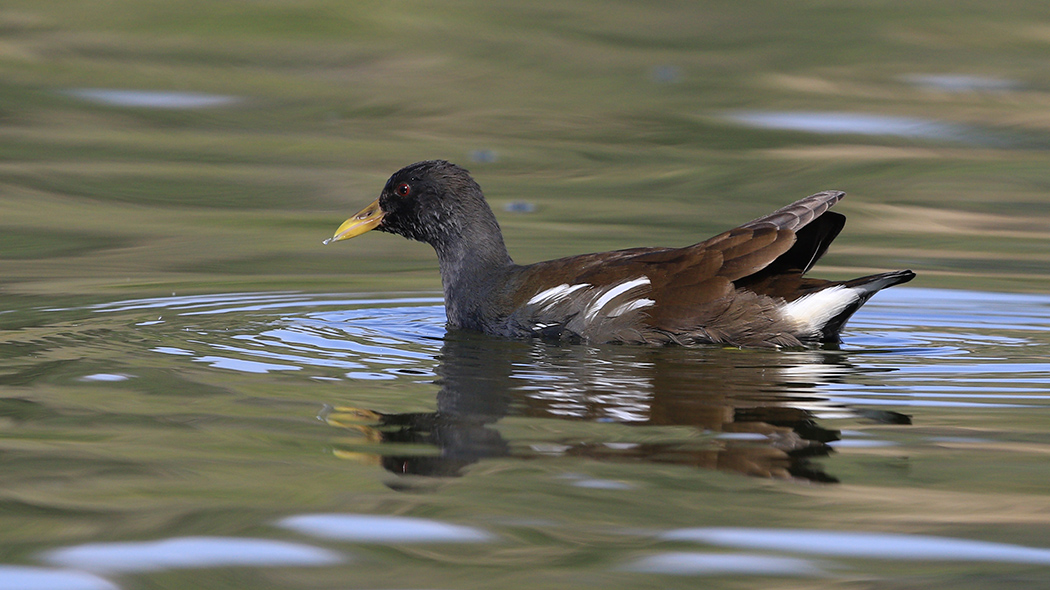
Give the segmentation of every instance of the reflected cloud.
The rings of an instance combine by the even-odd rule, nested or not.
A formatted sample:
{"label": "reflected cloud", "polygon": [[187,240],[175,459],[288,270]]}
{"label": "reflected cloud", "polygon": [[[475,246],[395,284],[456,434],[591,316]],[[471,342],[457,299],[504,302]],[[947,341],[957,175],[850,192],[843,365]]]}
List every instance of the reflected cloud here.
{"label": "reflected cloud", "polygon": [[829,531],[796,529],[703,528],[672,530],[660,535],[660,539],[670,541],[691,541],[727,547],[768,550],[841,557],[877,559],[970,561],[1034,564],[1050,564],[1050,549],[944,537],[883,533]]}
{"label": "reflected cloud", "polygon": [[37,567],[4,565],[0,565],[0,590],[119,590],[120,587],[105,579],[86,572]]}
{"label": "reflected cloud", "polygon": [[51,550],[41,554],[45,561],[61,566],[99,572],[134,572],[184,568],[203,568],[244,566],[265,567],[319,566],[342,563],[346,559],[340,554],[324,549],[303,544],[264,539],[221,537],[183,537],[153,541],[131,542],[92,543]]}
{"label": "reflected cloud", "polygon": [[636,487],[626,482],[610,480],[592,479],[580,479],[572,483],[573,486],[582,488],[593,489],[618,490],[630,490]]}
{"label": "reflected cloud", "polygon": [[626,565],[622,569],[629,572],[680,575],[736,575],[759,576],[821,576],[825,573],[822,568],[813,562],[801,559],[754,554],[701,553],[687,552],[665,552],[640,558]]}
{"label": "reflected cloud", "polygon": [[955,74],[913,74],[902,77],[904,81],[919,87],[931,90],[954,93],[981,92],[1005,92],[1018,90],[1023,87],[1018,81],[1005,79],[980,76]]}
{"label": "reflected cloud", "polygon": [[115,374],[99,373],[84,376],[80,378],[81,381],[90,382],[118,382],[127,380],[131,377],[125,374]]}
{"label": "reflected cloud", "polygon": [[91,102],[115,106],[137,108],[172,109],[188,109],[211,108],[230,105],[242,102],[241,98],[233,96],[188,92],[130,90],[95,88],[84,88],[65,91],[67,95]]}
{"label": "reflected cloud", "polygon": [[288,517],[277,521],[275,525],[304,534],[322,538],[363,543],[466,543],[488,542],[494,540],[495,536],[478,528],[456,525],[433,520],[412,517],[332,513],[328,514],[310,514]]}
{"label": "reflected cloud", "polygon": [[299,371],[302,367],[294,365],[285,365],[273,363],[267,363],[256,361],[252,361],[236,358],[213,356],[202,356],[194,359],[195,362],[207,363],[211,367],[247,373],[263,374],[278,371]]}
{"label": "reflected cloud", "polygon": [[728,121],[748,126],[769,129],[806,132],[820,134],[844,134],[890,136],[923,139],[948,140],[963,140],[974,135],[974,131],[964,126],[919,118],[843,112],[742,111],[727,113],[724,117]]}

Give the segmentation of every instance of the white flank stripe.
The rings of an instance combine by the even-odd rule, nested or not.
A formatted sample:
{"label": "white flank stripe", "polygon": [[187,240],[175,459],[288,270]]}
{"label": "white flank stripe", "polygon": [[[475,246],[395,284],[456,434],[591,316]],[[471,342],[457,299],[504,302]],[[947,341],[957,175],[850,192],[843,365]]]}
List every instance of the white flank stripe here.
{"label": "white flank stripe", "polygon": [[617,297],[636,288],[646,286],[650,284],[650,280],[645,275],[640,278],[625,282],[611,288],[589,306],[586,312],[586,320],[589,321],[598,315],[603,307]]}
{"label": "white flank stripe", "polygon": [[563,284],[542,291],[533,296],[526,304],[529,305],[545,305],[549,306],[577,291],[591,286],[588,284],[579,284],[573,285]]}
{"label": "white flank stripe", "polygon": [[850,305],[858,300],[863,291],[858,289],[849,288],[840,285],[809,294],[784,305],[781,309],[782,315],[799,323],[802,328],[811,332],[816,332]]}
{"label": "white flank stripe", "polygon": [[654,305],[656,301],[644,298],[622,304],[607,315],[610,317],[616,317],[637,309]]}

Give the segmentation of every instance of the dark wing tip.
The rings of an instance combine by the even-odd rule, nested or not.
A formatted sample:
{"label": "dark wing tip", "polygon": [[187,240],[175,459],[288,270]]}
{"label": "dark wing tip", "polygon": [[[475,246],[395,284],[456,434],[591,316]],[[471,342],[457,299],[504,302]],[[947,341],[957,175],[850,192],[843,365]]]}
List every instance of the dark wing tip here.
{"label": "dark wing tip", "polygon": [[751,227],[764,224],[771,224],[779,229],[787,229],[796,230],[806,225],[824,213],[840,200],[845,197],[846,193],[838,190],[827,190],[810,195],[777,210],[742,225],[741,227]]}

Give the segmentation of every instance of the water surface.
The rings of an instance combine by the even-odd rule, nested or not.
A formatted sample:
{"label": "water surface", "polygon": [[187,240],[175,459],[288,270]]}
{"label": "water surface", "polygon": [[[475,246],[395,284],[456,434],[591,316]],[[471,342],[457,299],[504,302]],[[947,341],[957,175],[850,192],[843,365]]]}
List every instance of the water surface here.
{"label": "water surface", "polygon": [[0,359],[7,518],[14,524],[1,535],[9,575],[70,588],[130,588],[230,580],[259,587],[322,588],[353,575],[362,587],[486,587],[518,583],[526,571],[544,587],[692,587],[697,576],[726,581],[743,577],[805,579],[817,587],[865,577],[895,584],[942,572],[946,560],[959,580],[1002,580],[1013,588],[1050,571],[1045,464],[1050,438],[1044,427],[1050,407],[1050,297],[900,288],[882,293],[854,318],[841,346],[786,351],[569,345],[506,341],[474,334],[446,333],[440,298],[268,292],[120,300],[80,307],[40,306],[6,310]]}

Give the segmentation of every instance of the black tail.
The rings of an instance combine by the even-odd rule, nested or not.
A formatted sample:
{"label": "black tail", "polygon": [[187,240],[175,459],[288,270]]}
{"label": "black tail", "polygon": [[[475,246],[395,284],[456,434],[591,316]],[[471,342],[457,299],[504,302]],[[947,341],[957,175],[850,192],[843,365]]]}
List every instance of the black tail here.
{"label": "black tail", "polygon": [[836,342],[840,340],[839,332],[854,313],[876,293],[885,288],[908,282],[916,276],[911,270],[902,270],[872,275],[843,282],[841,286],[857,290],[859,294],[859,298],[826,323],[821,330],[823,342]]}

